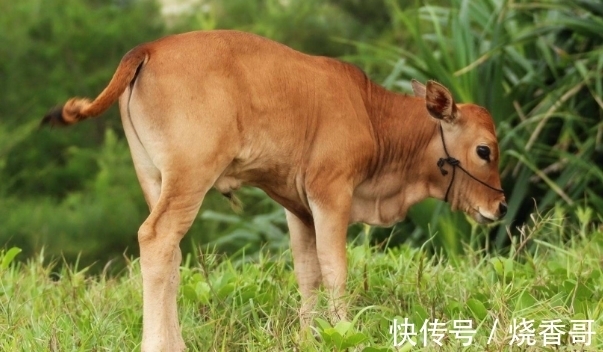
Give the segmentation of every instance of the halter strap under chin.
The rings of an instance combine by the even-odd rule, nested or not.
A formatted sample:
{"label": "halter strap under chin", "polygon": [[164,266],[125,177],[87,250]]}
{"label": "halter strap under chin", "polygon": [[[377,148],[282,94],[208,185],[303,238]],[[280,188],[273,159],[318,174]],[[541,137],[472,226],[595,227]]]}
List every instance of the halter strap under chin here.
{"label": "halter strap under chin", "polygon": [[441,158],[437,161],[437,165],[441,172],[443,176],[447,175],[448,171],[443,168],[446,163],[452,166],[452,176],[446,192],[444,200],[448,202],[449,193],[455,177],[457,167],[466,174],[476,181],[489,188],[495,191],[503,193],[505,192],[501,189],[497,188],[491,186],[479,179],[474,176],[461,166],[459,160],[450,156],[447,149],[444,137],[443,128],[440,122],[439,129],[444,151],[446,155],[446,158]]}

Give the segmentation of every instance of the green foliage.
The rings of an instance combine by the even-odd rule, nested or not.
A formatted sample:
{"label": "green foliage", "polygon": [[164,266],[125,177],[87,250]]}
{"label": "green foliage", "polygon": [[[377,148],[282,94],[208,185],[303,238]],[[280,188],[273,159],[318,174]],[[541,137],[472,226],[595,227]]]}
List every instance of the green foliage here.
{"label": "green foliage", "polygon": [[[127,247],[137,249],[136,236],[138,227],[145,217],[147,209],[137,185],[127,146],[117,140],[115,134],[108,130],[102,149],[96,151],[71,147],[68,152],[73,155],[72,160],[81,160],[97,164],[99,172],[85,180],[86,188],[80,192],[73,192],[59,201],[48,198],[34,199],[19,199],[11,197],[0,199],[0,207],[7,210],[0,213],[0,238],[24,249],[28,256],[44,247],[51,253],[60,253],[71,262],[81,253],[85,265],[101,257],[108,258],[120,257]],[[128,235],[124,238],[125,231]]]}
{"label": "green foliage", "polygon": [[336,351],[344,351],[354,347],[360,347],[364,343],[368,341],[369,337],[365,334],[354,331],[353,323],[345,320],[339,321],[333,328],[330,323],[325,320],[320,318],[316,318],[316,324],[321,338],[323,339],[325,348],[330,348]]}
{"label": "green foliage", "polygon": [[2,257],[2,259],[0,263],[0,268],[4,270],[8,269],[9,266],[17,255],[22,251],[20,248],[16,247],[12,247],[4,253],[4,251],[1,253]]}
{"label": "green foliage", "polygon": [[[30,122],[39,122],[42,115],[50,108],[72,96],[95,96],[105,86],[122,56],[135,45],[159,37],[165,33],[155,5],[148,1],[123,2],[101,5],[96,1],[66,0],[30,0],[17,2],[1,0],[0,9],[4,14],[0,20],[0,89],[3,93],[0,99],[0,119],[8,132]],[[97,172],[94,162],[83,163],[69,155],[69,147],[75,145],[81,148],[96,148],[103,140],[105,127],[121,128],[115,109],[93,123],[79,125],[69,130],[58,131],[42,130],[35,131],[15,145],[4,156],[1,178],[9,181],[8,193],[22,197],[45,195],[64,197],[70,192],[82,188],[86,179]]]}
{"label": "green foliage", "polygon": [[[586,319],[593,320],[591,346],[573,345],[567,333],[562,336],[560,350],[602,350],[603,346],[601,302],[603,298],[603,272],[599,262],[603,254],[603,232],[584,223],[576,228],[564,224],[555,211],[524,228],[524,237],[513,243],[507,256],[491,256],[479,251],[468,250],[465,256],[452,261],[406,245],[384,251],[366,246],[349,247],[348,254],[350,271],[347,298],[351,320],[330,324],[326,318],[327,297],[322,292],[312,332],[300,331],[297,318],[299,300],[289,251],[273,255],[260,254],[255,260],[234,262],[211,251],[200,251],[197,257],[187,256],[181,268],[181,286],[178,299],[183,335],[190,351],[274,351],[278,350],[323,351],[380,351],[419,350],[459,351],[508,350],[513,335],[509,332],[514,320],[534,320],[536,351],[542,348],[541,324],[545,320],[560,319],[566,333],[571,320]],[[60,268],[39,254],[24,262],[12,261],[15,248],[0,253],[0,263],[8,263],[0,269],[0,345],[1,351],[78,350],[137,350],[141,336],[141,280],[138,260],[130,261],[122,275],[115,277],[103,275],[89,276],[87,267],[67,265]],[[407,344],[395,350],[390,329],[395,318],[399,324],[406,318],[414,326],[416,347]],[[466,350],[450,331],[453,320],[469,319],[475,332],[472,344]],[[441,348],[424,338],[420,330],[424,322],[446,322],[446,337]],[[569,234],[570,240],[565,242],[563,234]],[[534,244],[530,248],[524,244],[525,240]],[[581,234],[582,225],[589,229]]]}
{"label": "green foliage", "polygon": [[[307,53],[337,57],[343,54],[352,52],[353,47],[333,41],[334,38],[347,38],[368,39],[375,36],[376,32],[372,26],[373,22],[369,24],[362,20],[364,14],[360,13],[351,1],[296,0],[292,1],[266,0],[257,1],[237,0],[220,1],[212,0],[201,4],[199,10],[191,16],[193,25],[205,29],[216,29],[220,28],[244,30],[265,36]],[[362,7],[373,9],[382,16],[384,8],[378,6],[380,2],[373,2]],[[350,11],[341,10],[337,3],[347,7]]]}
{"label": "green foliage", "polygon": [[[232,253],[242,249],[251,253],[256,253],[262,248],[268,250],[275,250],[286,248],[288,244],[287,227],[283,208],[272,201],[265,199],[265,195],[261,192],[256,190],[252,191],[247,191],[245,199],[253,199],[254,196],[266,205],[262,207],[267,210],[261,211],[256,210],[263,204],[256,204],[249,213],[249,215],[238,215],[219,213],[212,210],[206,210],[202,212],[200,217],[201,221],[214,221],[222,224],[226,226],[220,231],[221,235],[208,243],[209,246],[214,246]],[[241,243],[245,244],[241,247]]]}

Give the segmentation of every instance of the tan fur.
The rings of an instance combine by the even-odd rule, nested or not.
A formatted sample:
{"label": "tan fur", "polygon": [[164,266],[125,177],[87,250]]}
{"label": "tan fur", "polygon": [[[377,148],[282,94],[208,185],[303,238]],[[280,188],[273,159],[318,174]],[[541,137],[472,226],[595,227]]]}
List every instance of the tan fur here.
{"label": "tan fur", "polygon": [[[244,185],[259,187],[286,208],[296,275],[302,297],[300,316],[303,326],[310,322],[318,286],[322,282],[331,296],[331,313],[335,319],[346,318],[346,308],[343,300],[346,278],[346,230],[350,222],[364,222],[376,225],[390,225],[404,218],[409,207],[427,197],[442,199],[452,176],[442,176],[435,162],[444,155],[438,125],[442,124],[449,152],[471,173],[493,187],[500,188],[497,141],[491,117],[486,110],[471,104],[457,105],[446,87],[431,81],[425,86],[413,82],[418,97],[392,93],[373,83],[356,67],[333,59],[306,55],[261,37],[234,31],[208,31],[171,36],[136,47],[124,57],[108,87],[92,102],[81,99],[71,100],[45,117],[43,121],[55,124],[71,124],[102,113],[119,97],[122,120],[139,180],[151,212],[139,231],[143,285],[143,351],[179,351],[185,348],[178,323],[176,297],[179,282],[180,242],[194,220],[207,191],[213,186],[226,195]],[[482,223],[500,218],[504,196],[459,173],[453,182],[449,200],[453,209],[463,210]],[[478,145],[488,145],[492,150],[491,162],[480,159],[475,150]]]}

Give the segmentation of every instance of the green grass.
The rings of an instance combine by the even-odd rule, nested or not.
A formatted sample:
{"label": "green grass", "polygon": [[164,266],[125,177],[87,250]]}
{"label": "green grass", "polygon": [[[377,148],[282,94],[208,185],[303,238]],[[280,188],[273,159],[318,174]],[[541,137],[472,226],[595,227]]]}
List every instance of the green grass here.
{"label": "green grass", "polygon": [[[182,265],[182,282],[179,297],[180,314],[185,340],[190,351],[328,351],[337,350],[376,351],[432,350],[436,351],[579,350],[603,350],[603,277],[601,261],[603,257],[603,229],[587,223],[575,226],[565,224],[561,217],[552,213],[551,217],[535,219],[533,226],[523,228],[507,254],[496,257],[466,246],[463,255],[448,260],[442,255],[429,256],[425,250],[405,246],[384,251],[361,244],[351,244],[348,249],[350,322],[329,326],[324,315],[317,315],[314,334],[298,332],[297,310],[299,298],[288,251],[275,255],[263,254],[252,259],[241,255],[231,259],[206,251],[196,259],[189,256]],[[17,250],[6,250],[0,256],[0,351],[115,351],[140,349],[141,332],[141,280],[138,261],[133,260],[119,277],[88,276],[85,269],[49,264],[42,253],[26,262],[12,260]],[[446,329],[452,329],[452,320],[468,319],[476,331],[472,345],[465,347],[447,332],[441,348],[433,344],[424,347],[420,337],[415,347],[406,345],[394,350],[390,326],[395,318],[400,324],[405,318],[414,325],[417,334],[426,319],[447,322]],[[561,345],[543,348],[540,321],[559,319],[568,331],[571,320],[593,319],[591,346],[571,345],[568,333],[561,335]],[[527,349],[509,346],[512,336],[509,330],[513,320],[534,319],[536,345]],[[491,342],[487,343],[496,319],[498,324]],[[324,296],[319,311],[325,306]]]}

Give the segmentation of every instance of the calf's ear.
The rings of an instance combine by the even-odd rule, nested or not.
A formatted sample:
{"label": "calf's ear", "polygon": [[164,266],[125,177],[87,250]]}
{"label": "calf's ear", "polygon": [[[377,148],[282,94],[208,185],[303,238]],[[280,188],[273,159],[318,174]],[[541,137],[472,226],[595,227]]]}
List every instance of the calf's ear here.
{"label": "calf's ear", "polygon": [[414,79],[412,79],[411,82],[412,87],[414,95],[417,97],[424,98],[426,97],[426,89],[425,85]]}
{"label": "calf's ear", "polygon": [[434,81],[428,81],[425,90],[426,108],[431,116],[449,123],[453,123],[459,116],[459,111],[449,90],[442,85]]}

